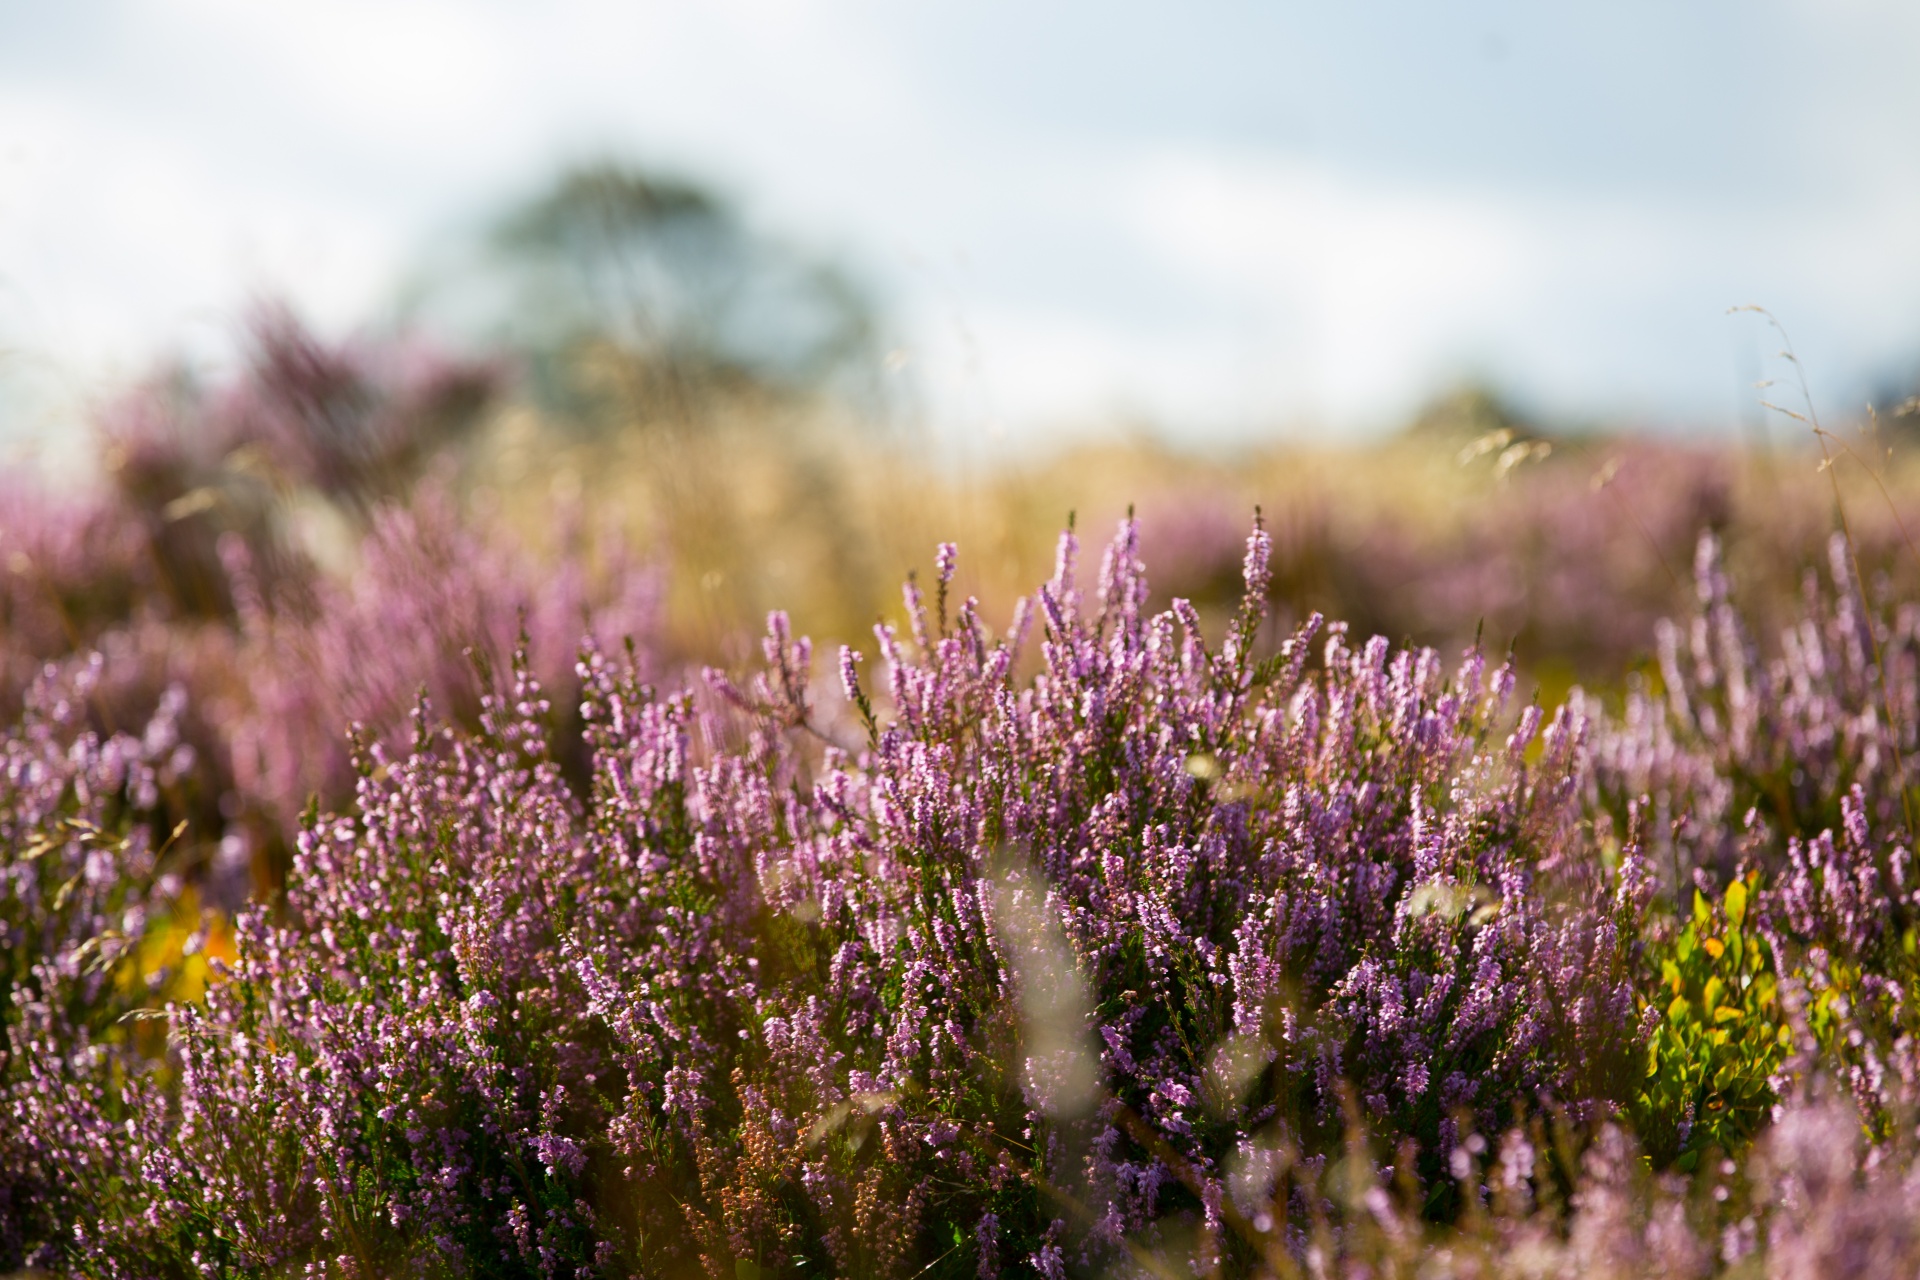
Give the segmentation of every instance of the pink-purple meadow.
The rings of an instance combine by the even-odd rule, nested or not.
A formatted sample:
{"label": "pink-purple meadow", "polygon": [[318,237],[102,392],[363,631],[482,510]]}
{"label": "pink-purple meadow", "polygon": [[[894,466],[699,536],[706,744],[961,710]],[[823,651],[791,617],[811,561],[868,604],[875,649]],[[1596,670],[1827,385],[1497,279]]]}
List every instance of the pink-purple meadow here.
{"label": "pink-purple meadow", "polygon": [[[222,392],[151,387],[112,418],[116,486],[91,501],[9,490],[0,544],[6,732],[0,739],[0,1266],[86,1276],[1217,1276],[1890,1275],[1920,1267],[1920,874],[1912,855],[1920,750],[1920,608],[1863,583],[1854,545],[1838,536],[1785,630],[1754,622],[1710,532],[1699,538],[1693,601],[1644,637],[1654,661],[1543,707],[1514,656],[1396,644],[1293,606],[1258,516],[1238,539],[1238,609],[1212,625],[1182,597],[1156,611],[1138,521],[1085,548],[1070,527],[1049,578],[1002,616],[962,593],[965,549],[945,544],[869,639],[821,655],[776,612],[754,661],[706,669],[659,642],[660,569],[583,517],[539,554],[477,515],[433,457],[497,372],[429,356],[329,350],[274,320],[249,377]],[[1569,582],[1552,617],[1597,617],[1616,576],[1573,553],[1539,580]],[[342,522],[354,567],[327,572],[289,514],[321,501]],[[1484,557],[1430,576],[1435,600],[1491,571]]]}

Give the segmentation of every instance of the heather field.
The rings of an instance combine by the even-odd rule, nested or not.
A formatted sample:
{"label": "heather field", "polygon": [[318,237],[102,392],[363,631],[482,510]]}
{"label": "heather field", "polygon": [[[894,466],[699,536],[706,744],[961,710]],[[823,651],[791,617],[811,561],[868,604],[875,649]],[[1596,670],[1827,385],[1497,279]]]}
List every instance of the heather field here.
{"label": "heather field", "polygon": [[1900,419],[1827,433],[1782,416],[1770,448],[1540,432],[1482,395],[1452,397],[1385,442],[1197,454],[1143,440],[992,463],[946,457],[826,401],[744,385],[595,431],[542,412],[513,368],[398,341],[331,346],[266,312],[243,370],[212,381],[162,373],[98,404],[99,473],[61,484],[22,470],[0,485],[0,1273],[90,1276],[777,1277],[1868,1277],[1920,1271],[1920,549],[1920,486]]}

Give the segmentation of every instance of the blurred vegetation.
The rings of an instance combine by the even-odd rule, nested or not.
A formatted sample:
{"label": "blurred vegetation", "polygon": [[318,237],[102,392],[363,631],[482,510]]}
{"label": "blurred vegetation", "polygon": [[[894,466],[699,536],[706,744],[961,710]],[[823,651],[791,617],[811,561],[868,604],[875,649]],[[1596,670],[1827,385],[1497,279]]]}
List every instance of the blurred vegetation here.
{"label": "blurred vegetation", "polygon": [[453,356],[403,336],[321,344],[287,310],[263,310],[252,323],[250,365],[228,386],[165,370],[103,412],[105,481],[140,529],[95,521],[72,534],[119,547],[88,552],[86,581],[49,578],[61,622],[32,651],[63,650],[141,607],[151,577],[166,610],[217,622],[234,618],[230,576],[219,546],[238,542],[267,594],[304,591],[309,574],[350,578],[377,509],[410,504],[423,480],[469,515],[559,563],[591,529],[652,566],[664,591],[656,650],[671,660],[736,662],[773,607],[821,642],[867,642],[875,619],[898,612],[898,583],[948,540],[967,547],[958,592],[979,596],[987,620],[1006,620],[1015,596],[1044,575],[1055,531],[1070,513],[1098,537],[1130,506],[1141,514],[1143,549],[1158,600],[1184,596],[1220,625],[1238,598],[1244,537],[1257,508],[1275,537],[1272,628],[1278,635],[1315,609],[1396,641],[1512,648],[1546,699],[1650,666],[1654,621],[1691,607],[1693,546],[1702,530],[1715,530],[1762,628],[1791,617],[1843,501],[1869,583],[1877,592],[1920,581],[1920,479],[1903,421],[1890,413],[1847,438],[1833,475],[1818,473],[1813,449],[1572,434],[1532,420],[1483,386],[1439,396],[1393,438],[1360,444],[1295,440],[1208,453],[1144,435],[974,464],[890,422],[875,393],[884,314],[848,268],[756,229],[720,195],[684,179],[608,162],[574,169],[496,220],[420,288],[419,318],[446,321],[481,345],[479,356]]}
{"label": "blurred vegetation", "polygon": [[[785,608],[816,639],[862,643],[877,617],[897,609],[897,583],[946,539],[968,547],[961,589],[1002,620],[1051,555],[1052,534],[1069,513],[1100,535],[1131,505],[1140,511],[1149,573],[1161,599],[1183,595],[1220,621],[1237,598],[1243,539],[1257,507],[1275,534],[1275,634],[1314,609],[1350,620],[1358,632],[1460,648],[1479,634],[1496,650],[1511,646],[1548,696],[1646,664],[1654,621],[1690,605],[1693,546],[1703,529],[1717,532],[1765,622],[1788,617],[1834,523],[1833,489],[1805,450],[1571,434],[1532,420],[1487,388],[1469,385],[1434,399],[1393,439],[1359,445],[1298,441],[1209,453],[1145,436],[973,464],[888,420],[879,357],[887,320],[849,267],[756,227],[719,193],[687,178],[604,160],[572,169],[493,220],[419,289],[418,316],[483,344],[459,417],[421,418],[422,450],[372,449],[383,461],[340,486],[298,495],[306,535],[402,490],[424,471],[416,455],[437,453],[458,494],[535,546],[553,547],[581,523],[615,530],[663,569],[665,649],[688,659],[737,659],[768,609]],[[1920,527],[1904,420],[1887,415],[1840,465],[1838,477],[1869,572],[1913,578],[1920,564],[1905,530]],[[353,404],[316,367],[313,420],[355,422]]]}
{"label": "blurred vegetation", "polygon": [[525,392],[552,423],[585,434],[695,429],[725,406],[854,396],[877,367],[878,304],[845,264],[757,230],[719,193],[684,178],[605,161],[576,167],[498,218],[418,287],[414,307],[436,324],[513,354],[523,367]]}
{"label": "blurred vegetation", "polygon": [[[1834,491],[1810,450],[1762,454],[1733,445],[1603,437],[1554,438],[1522,425],[1421,426],[1384,442],[1354,446],[1287,443],[1216,456],[1139,438],[967,469],[868,429],[831,405],[736,405],[711,413],[698,433],[666,439],[640,430],[581,439],[552,424],[525,399],[505,406],[476,440],[466,474],[475,491],[496,495],[506,519],[536,541],[563,497],[617,520],[667,567],[667,627],[680,653],[728,657],[728,637],[750,633],[768,608],[787,608],[799,630],[860,645],[877,617],[897,611],[897,583],[911,570],[929,571],[934,543],[953,539],[968,549],[956,590],[981,598],[987,619],[1007,619],[1014,598],[1046,573],[1054,532],[1070,513],[1100,536],[1131,506],[1141,514],[1143,550],[1157,598],[1187,597],[1221,625],[1238,597],[1244,538],[1257,507],[1274,535],[1275,634],[1315,610],[1350,620],[1357,632],[1461,648],[1479,635],[1497,651],[1511,646],[1548,695],[1650,666],[1656,620],[1691,609],[1694,548],[1701,531],[1715,530],[1764,627],[1789,618],[1834,526]],[[1869,580],[1880,591],[1917,578],[1907,530],[1920,528],[1920,474],[1905,456],[1874,456],[1863,441],[1860,460],[1842,459],[1838,477]]]}

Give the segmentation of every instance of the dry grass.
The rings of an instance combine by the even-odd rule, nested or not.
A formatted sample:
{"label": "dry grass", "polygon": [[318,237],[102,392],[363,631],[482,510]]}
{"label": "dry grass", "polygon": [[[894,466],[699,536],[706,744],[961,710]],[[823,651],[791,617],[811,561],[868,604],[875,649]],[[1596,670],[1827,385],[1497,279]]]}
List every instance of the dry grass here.
{"label": "dry grass", "polygon": [[1722,535],[1734,574],[1782,618],[1798,601],[1803,574],[1823,568],[1837,491],[1850,515],[1869,579],[1920,580],[1906,531],[1920,527],[1920,457],[1857,437],[1830,477],[1811,448],[1762,455],[1739,447],[1596,437],[1540,441],[1473,410],[1436,415],[1391,441],[1356,446],[1287,444],[1209,455],[1146,439],[1082,445],[989,468],[958,465],[820,410],[757,403],[713,410],[698,421],[585,436],[554,430],[523,406],[500,412],[478,440],[465,471],[477,500],[538,544],[579,519],[614,522],[667,567],[667,642],[683,657],[740,662],[768,609],[783,609],[818,642],[868,643],[874,620],[898,615],[902,579],[929,570],[937,542],[960,544],[959,593],[979,596],[989,620],[1006,619],[1014,599],[1049,574],[1056,536],[1070,516],[1096,546],[1130,506],[1138,509],[1155,594],[1193,598],[1207,617],[1222,618],[1238,595],[1239,545],[1257,507],[1276,536],[1276,627],[1316,608],[1392,638],[1460,646],[1481,632],[1495,648],[1514,643],[1546,693],[1637,663],[1651,643],[1651,620],[1691,605],[1693,542],[1708,527]]}

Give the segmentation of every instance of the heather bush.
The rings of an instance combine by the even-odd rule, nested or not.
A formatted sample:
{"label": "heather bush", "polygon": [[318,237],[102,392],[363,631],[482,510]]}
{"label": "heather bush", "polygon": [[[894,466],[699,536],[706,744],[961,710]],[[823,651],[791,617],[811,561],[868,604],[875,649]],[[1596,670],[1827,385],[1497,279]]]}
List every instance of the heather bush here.
{"label": "heather bush", "polygon": [[[1801,619],[1782,631],[1772,654],[1764,653],[1736,606],[1715,538],[1702,537],[1696,559],[1698,610],[1689,621],[1661,623],[1657,631],[1659,691],[1640,685],[1630,690],[1620,720],[1597,737],[1596,778],[1603,806],[1618,811],[1629,796],[1650,795],[1658,813],[1655,862],[1675,896],[1695,885],[1712,890],[1732,877],[1744,860],[1774,875],[1786,871],[1790,846],[1865,821],[1879,828],[1911,829],[1916,745],[1920,743],[1920,611],[1910,604],[1877,611],[1865,599],[1846,540],[1838,533],[1828,542],[1830,583],[1825,589],[1809,575]],[[1850,801],[1860,812],[1850,821],[1843,812]]]}
{"label": "heather bush", "polygon": [[[447,714],[469,725],[520,638],[539,674],[575,709],[573,659],[582,630],[651,642],[656,578],[620,542],[557,503],[553,554],[542,560],[488,526],[487,512],[455,497],[452,452],[499,380],[494,365],[452,360],[407,340],[321,344],[283,311],[266,310],[250,326],[248,364],[231,378],[208,385],[177,370],[145,381],[100,410],[105,486],[57,500],[9,483],[0,502],[0,714],[10,714],[41,664],[97,652],[108,657],[84,707],[91,728],[104,736],[146,723],[171,688],[188,692],[167,712],[196,755],[191,821],[184,836],[200,865],[195,884],[227,909],[278,884],[303,806],[316,794],[330,808],[350,801],[353,781],[346,735],[355,724],[390,744],[404,741],[407,710],[423,688]],[[577,721],[561,727],[558,749],[576,782],[585,783],[585,755]]]}
{"label": "heather bush", "polygon": [[1844,540],[1773,647],[1707,538],[1696,561],[1698,613],[1652,631],[1658,657],[1613,700],[1576,691],[1554,710],[1517,700],[1518,667],[1359,636],[1344,623],[1272,618],[1274,544],[1264,525],[1241,543],[1238,608],[1152,607],[1136,522],[1125,521],[1090,577],[1069,531],[1049,580],[997,631],[967,597],[950,544],[866,657],[842,647],[825,675],[776,613],[755,671],[684,680],[653,645],[656,579],[564,505],[553,561],[520,547],[436,478],[346,501],[349,572],[296,556],[284,510],[188,504],[219,585],[204,611],[160,590],[150,524],[21,497],[5,545],[57,592],[7,579],[8,671],[34,671],[0,751],[0,920],[7,957],[0,1087],[0,1263],[78,1274],[601,1275],[1808,1275],[1912,1268],[1920,1080],[1920,905],[1910,825],[1920,688],[1913,620],[1884,582],[1867,592]]}
{"label": "heather bush", "polygon": [[[1620,441],[1589,448],[1567,440],[1543,464],[1534,459],[1545,441],[1519,441],[1508,431],[1483,437],[1460,454],[1433,440],[1417,485],[1422,502],[1410,502],[1401,490],[1417,487],[1405,479],[1364,506],[1338,482],[1325,482],[1279,505],[1274,480],[1262,486],[1280,513],[1274,522],[1274,604],[1283,611],[1313,607],[1347,620],[1360,632],[1441,642],[1472,637],[1477,628],[1535,665],[1611,682],[1648,649],[1656,622],[1684,605],[1684,586],[1672,573],[1702,529],[1720,529],[1742,516],[1740,459],[1728,452]],[[1144,506],[1147,550],[1159,588],[1206,605],[1237,600],[1240,530],[1210,481],[1160,494]],[[1776,502],[1768,527],[1795,526],[1800,513]],[[1797,526],[1778,540],[1791,547]],[[1757,528],[1748,535],[1774,546]]]}
{"label": "heather bush", "polygon": [[0,1092],[0,1267],[57,1262],[74,1224],[118,1206],[117,1184],[132,1173],[121,1131],[164,1119],[166,1103],[143,1069],[128,1019],[152,1013],[165,997],[193,995],[200,963],[153,953],[153,933],[169,916],[193,912],[194,897],[171,850],[166,815],[179,811],[192,780],[193,753],[178,737],[179,690],[170,690],[142,734],[102,736],[87,728],[86,704],[102,684],[102,661],[97,657],[61,668],[50,664],[27,691],[21,715],[0,742]]}
{"label": "heather bush", "polygon": [[[1871,1163],[1897,1176],[1911,1164],[1920,1072],[1914,997],[1920,992],[1915,940],[1920,908],[1912,861],[1913,754],[1917,715],[1912,605],[1871,606],[1862,587],[1850,542],[1836,534],[1828,544],[1829,585],[1808,577],[1803,615],[1766,654],[1740,613],[1714,538],[1703,537],[1696,560],[1699,612],[1688,622],[1660,627],[1660,692],[1632,690],[1621,719],[1596,732],[1593,783],[1600,810],[1616,809],[1637,793],[1656,815],[1650,860],[1675,898],[1693,896],[1694,918],[1682,930],[1653,930],[1669,1007],[1655,1037],[1641,1113],[1643,1134],[1656,1157],[1686,1165],[1716,1148],[1735,1151],[1777,1108],[1774,1100],[1818,1077],[1847,1097]],[[1644,1122],[1663,1109],[1668,1121]]]}
{"label": "heather bush", "polygon": [[[88,1228],[71,1261],[104,1273],[132,1258],[252,1271],[311,1261],[356,1274],[823,1270],[870,1275],[1129,1266],[1146,1247],[1197,1270],[1303,1256],[1323,1207],[1300,1178],[1377,1152],[1419,1216],[1448,1219],[1473,1202],[1456,1170],[1489,1132],[1531,1122],[1580,1131],[1626,1099],[1645,1034],[1633,987],[1647,874],[1630,842],[1610,873],[1580,833],[1582,726],[1571,714],[1508,713],[1512,671],[1366,643],[1312,621],[1264,661],[1254,657],[1269,546],[1262,530],[1247,545],[1247,606],[1222,644],[1210,648],[1187,607],[1150,618],[1132,523],[1110,546],[1094,593],[1082,593],[1070,533],[1053,577],[1003,637],[990,637],[971,600],[949,610],[953,550],[943,548],[932,603],[909,587],[910,638],[879,628],[886,692],[869,695],[845,651],[839,709],[812,681],[809,648],[773,619],[761,675],[662,697],[591,644],[580,666],[594,777],[585,801],[566,786],[551,748],[551,706],[524,663],[509,694],[486,699],[477,732],[437,726],[423,706],[408,751],[365,743],[356,806],[305,827],[282,912],[244,912],[230,978],[172,1015],[178,1098],[133,1190],[145,1207]],[[1040,669],[1019,674],[1036,629]]]}
{"label": "heather bush", "polygon": [[[574,660],[583,633],[611,646],[626,638],[647,642],[655,631],[656,574],[633,559],[618,538],[588,535],[577,512],[555,512],[566,524],[554,562],[545,564],[464,514],[443,486],[429,483],[407,504],[376,507],[351,578],[309,580],[300,591],[273,593],[257,578],[245,544],[235,538],[224,545],[228,573],[239,589],[238,663],[247,681],[226,719],[236,791],[273,832],[294,832],[304,807],[315,795],[331,808],[350,801],[355,783],[347,730],[353,727],[396,748],[405,743],[409,710],[423,692],[443,715],[470,726],[519,647],[542,684],[560,697],[555,747],[576,782],[587,776]],[[635,661],[650,664],[650,649],[636,648]]]}

